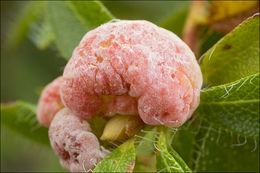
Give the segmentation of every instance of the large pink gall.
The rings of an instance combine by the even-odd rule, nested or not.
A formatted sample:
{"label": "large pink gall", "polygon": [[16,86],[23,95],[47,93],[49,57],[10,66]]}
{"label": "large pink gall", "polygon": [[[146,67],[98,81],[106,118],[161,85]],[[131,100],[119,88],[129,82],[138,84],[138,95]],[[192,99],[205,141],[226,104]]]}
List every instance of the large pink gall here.
{"label": "large pink gall", "polygon": [[[61,87],[61,95],[63,103],[77,115],[86,118],[92,118],[93,116],[105,114],[104,106],[109,105],[106,101],[106,97],[116,96],[113,98],[124,96],[128,96],[133,102],[122,98],[122,104],[126,104],[133,103],[127,107],[135,107],[131,112],[137,112],[145,123],[153,125],[163,125],[171,127],[177,127],[181,125],[188,119],[189,119],[199,104],[200,90],[202,83],[202,76],[200,68],[193,53],[187,45],[176,35],[147,21],[139,20],[132,21],[124,20],[107,23],[87,33],[75,49],[71,58],[65,68],[63,75],[64,80]],[[105,110],[112,110],[115,112],[125,113],[122,110],[118,111],[113,108]]]}

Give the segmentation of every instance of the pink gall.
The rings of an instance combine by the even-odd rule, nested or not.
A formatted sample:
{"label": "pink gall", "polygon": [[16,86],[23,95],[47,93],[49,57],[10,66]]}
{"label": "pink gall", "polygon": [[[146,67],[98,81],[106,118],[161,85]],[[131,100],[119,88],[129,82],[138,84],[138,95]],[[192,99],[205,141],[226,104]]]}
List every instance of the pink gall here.
{"label": "pink gall", "polygon": [[[78,46],[74,51],[72,57],[66,66],[63,75],[64,80],[61,86],[61,95],[64,105],[70,109],[76,114],[85,118],[90,118],[96,115],[103,114],[107,114],[104,110],[105,105],[109,105],[104,98],[111,96],[115,98],[126,95],[131,100],[135,100],[132,104],[127,106],[133,107],[145,123],[153,125],[163,125],[171,127],[177,127],[183,124],[192,114],[199,104],[200,90],[202,83],[202,75],[199,66],[193,53],[187,45],[179,38],[174,34],[149,22],[140,20],[132,21],[122,20],[114,23],[107,23],[87,33],[83,38]],[[113,108],[114,112],[124,113],[124,112],[116,110]],[[132,103],[126,100],[122,102]]]}

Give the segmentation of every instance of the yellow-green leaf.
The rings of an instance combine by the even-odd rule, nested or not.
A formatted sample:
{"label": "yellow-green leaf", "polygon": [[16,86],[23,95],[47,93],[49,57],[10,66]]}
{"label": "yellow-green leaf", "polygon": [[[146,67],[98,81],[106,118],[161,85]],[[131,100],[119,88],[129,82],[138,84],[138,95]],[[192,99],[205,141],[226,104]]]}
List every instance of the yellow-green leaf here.
{"label": "yellow-green leaf", "polygon": [[212,47],[209,51],[205,53],[204,57],[201,63],[201,67],[204,81],[205,85],[211,86],[223,84],[237,80],[243,77],[254,74],[259,72],[259,15],[252,17],[245,21],[231,32],[225,36]]}
{"label": "yellow-green leaf", "polygon": [[157,157],[156,162],[157,160],[156,166],[157,164],[157,172],[191,172],[190,168],[189,168],[183,160],[177,153],[174,149],[170,147],[170,152],[168,149],[168,145],[165,132],[166,131],[162,130],[160,132],[160,136],[159,136],[156,149],[157,149]]}
{"label": "yellow-green leaf", "polygon": [[127,141],[111,152],[109,156],[103,159],[96,167],[93,171],[94,172],[132,172],[133,169],[135,164],[135,159],[136,155],[134,143],[134,138],[132,138]]}

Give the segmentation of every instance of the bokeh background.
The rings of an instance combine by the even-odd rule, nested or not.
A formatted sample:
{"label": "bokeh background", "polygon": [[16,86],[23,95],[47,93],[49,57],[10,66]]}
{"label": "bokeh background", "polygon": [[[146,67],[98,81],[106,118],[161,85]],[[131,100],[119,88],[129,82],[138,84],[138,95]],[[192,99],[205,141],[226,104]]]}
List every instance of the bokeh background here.
{"label": "bokeh background", "polygon": [[[47,49],[42,51],[36,48],[31,38],[27,37],[20,42],[18,46],[11,50],[7,47],[6,40],[11,32],[10,32],[15,25],[20,15],[28,2],[24,1],[1,1],[1,103],[11,102],[17,100],[23,100],[32,103],[37,103],[37,102],[41,89],[59,75],[61,75],[66,62],[58,53],[56,49],[52,46]],[[17,134],[6,128],[1,126],[1,171],[6,172],[38,172],[36,171],[46,172],[50,171],[53,172],[66,171],[60,166],[58,158],[50,148],[41,145],[33,142]],[[113,1],[103,1],[103,3],[110,11],[114,16],[120,19],[141,19],[148,20],[155,23],[159,23],[164,19],[169,17],[174,13],[180,12],[184,14],[182,20],[185,21],[185,16],[191,2],[185,1]]]}

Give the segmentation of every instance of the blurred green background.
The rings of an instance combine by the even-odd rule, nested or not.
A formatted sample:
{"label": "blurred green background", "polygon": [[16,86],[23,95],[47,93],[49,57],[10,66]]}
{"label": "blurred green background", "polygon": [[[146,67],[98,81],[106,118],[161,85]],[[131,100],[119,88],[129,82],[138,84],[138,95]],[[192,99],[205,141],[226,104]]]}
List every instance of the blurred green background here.
{"label": "blurred green background", "polygon": [[[16,23],[22,10],[28,2],[24,1],[1,1],[1,103],[11,102],[17,100],[22,100],[36,104],[39,96],[41,89],[59,75],[61,75],[66,62],[58,53],[54,46],[50,46],[48,49],[42,50],[37,49],[32,39],[26,37],[16,48],[12,50],[8,49],[6,42],[12,28]],[[53,172],[66,171],[61,168],[58,159],[50,147],[46,147],[28,140],[6,128],[1,126],[1,171],[6,172],[38,172],[36,171],[47,172],[49,171]],[[190,4],[188,1],[109,1],[103,1],[104,4],[116,18],[123,19],[143,19],[148,20],[157,24],[172,16],[172,14],[180,12],[184,14],[181,19],[183,23]],[[182,26],[176,26],[177,32],[180,32]],[[38,6],[36,2],[34,6]]]}

